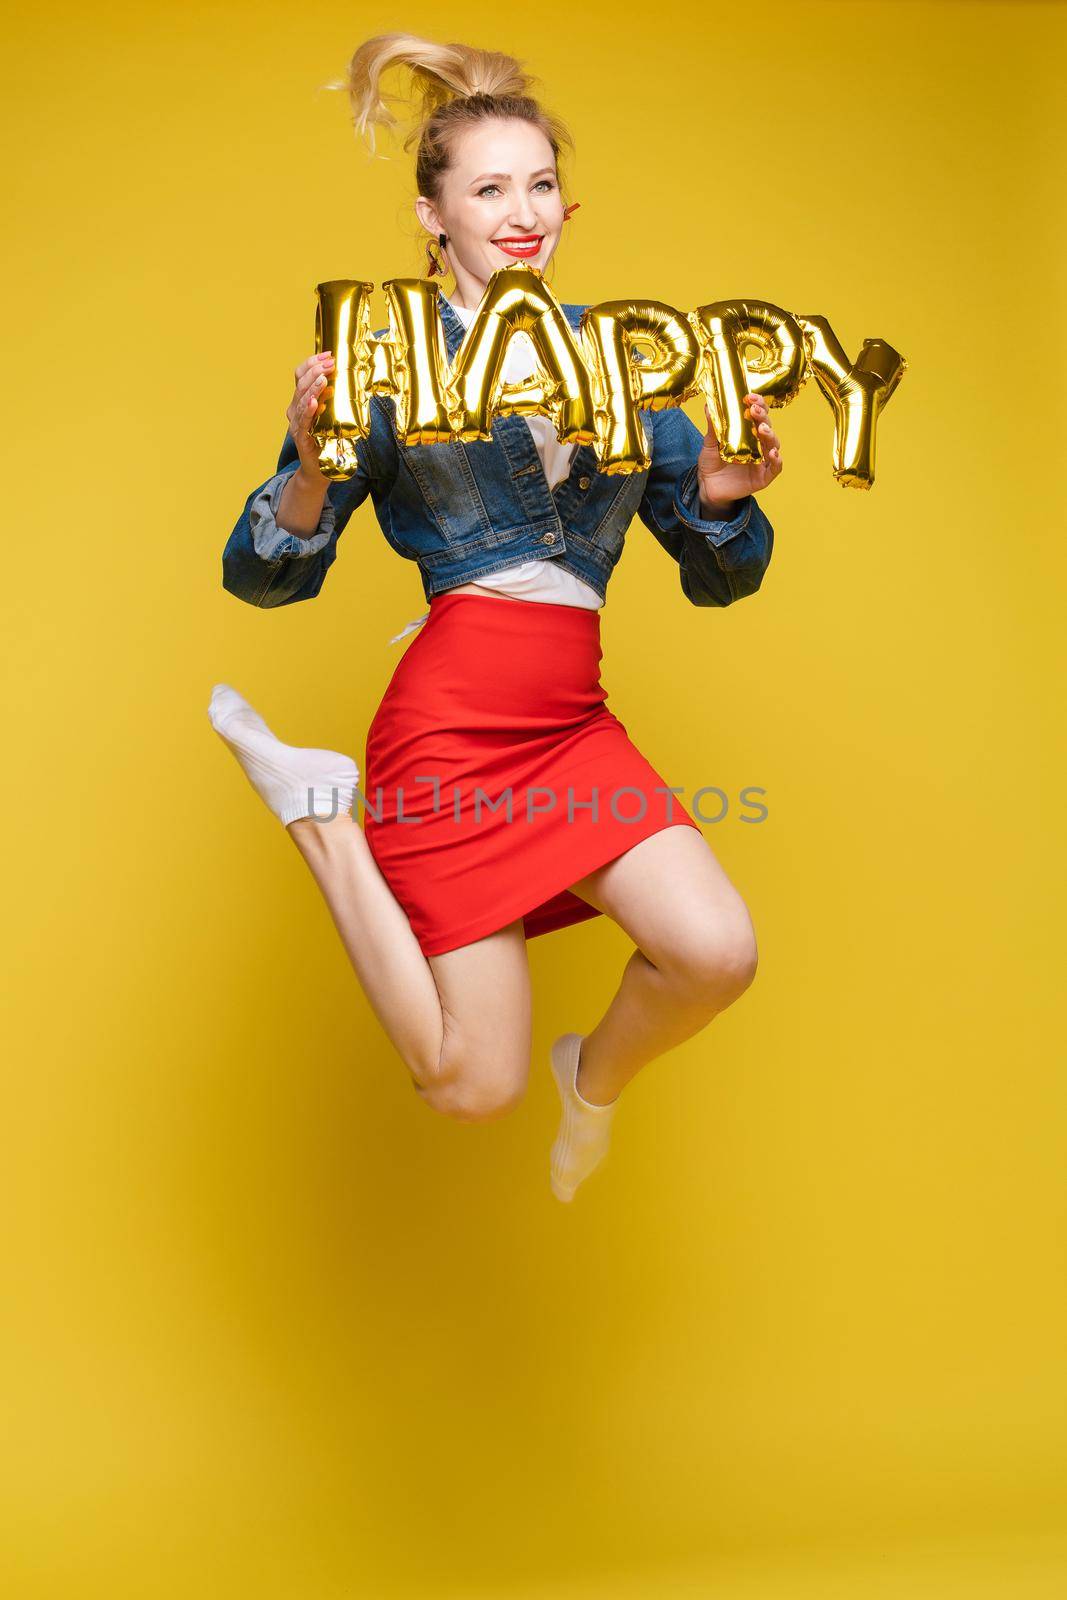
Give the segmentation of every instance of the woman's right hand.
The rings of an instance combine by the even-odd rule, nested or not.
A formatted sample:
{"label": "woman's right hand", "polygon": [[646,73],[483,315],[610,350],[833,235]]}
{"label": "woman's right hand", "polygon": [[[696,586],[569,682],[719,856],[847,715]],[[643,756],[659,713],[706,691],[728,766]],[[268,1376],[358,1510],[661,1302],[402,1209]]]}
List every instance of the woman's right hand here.
{"label": "woman's right hand", "polygon": [[295,388],[292,400],[286,412],[289,423],[289,430],[297,449],[300,462],[299,470],[309,485],[324,486],[329,482],[318,468],[319,450],[311,431],[321,401],[334,375],[335,362],[331,352],[324,351],[309,357],[297,367],[294,374]]}

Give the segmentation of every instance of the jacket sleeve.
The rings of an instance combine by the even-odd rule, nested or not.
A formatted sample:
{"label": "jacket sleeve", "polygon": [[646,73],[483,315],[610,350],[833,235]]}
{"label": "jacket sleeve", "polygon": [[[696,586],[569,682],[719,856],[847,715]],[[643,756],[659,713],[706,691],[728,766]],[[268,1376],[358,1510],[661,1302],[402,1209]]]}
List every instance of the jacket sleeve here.
{"label": "jacket sleeve", "polygon": [[752,494],[739,501],[731,519],[709,520],[701,517],[696,465],[704,437],[680,408],[650,413],[653,433],[652,461],[637,514],[679,566],[681,587],[689,602],[699,606],[725,606],[758,590],[773,553],[773,527]]}
{"label": "jacket sleeve", "polygon": [[387,492],[391,482],[388,462],[382,463],[383,442],[380,424],[374,420],[370,438],[357,441],[358,471],[349,479],[330,483],[316,530],[307,538],[290,533],[277,523],[277,513],[285,486],[300,464],[292,434],[286,433],[274,475],[252,492],[224,548],[222,559],[222,587],[238,598],[258,607],[272,608],[316,597],[336,556],[337,543],[350,518],[373,488]]}

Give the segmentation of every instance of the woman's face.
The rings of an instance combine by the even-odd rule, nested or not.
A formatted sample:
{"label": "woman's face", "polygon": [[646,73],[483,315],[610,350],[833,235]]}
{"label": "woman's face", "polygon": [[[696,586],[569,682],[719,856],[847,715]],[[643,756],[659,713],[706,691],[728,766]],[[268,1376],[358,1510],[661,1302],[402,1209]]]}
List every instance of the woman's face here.
{"label": "woman's face", "polygon": [[478,302],[493,271],[520,259],[544,270],[557,247],[563,224],[563,207],[552,148],[546,136],[532,122],[516,119],[493,119],[475,123],[461,134],[452,147],[452,164],[444,175],[442,192],[436,205],[423,196],[415,202],[421,224],[435,237],[443,231],[448,240],[444,253],[456,279],[458,303],[473,307]]}

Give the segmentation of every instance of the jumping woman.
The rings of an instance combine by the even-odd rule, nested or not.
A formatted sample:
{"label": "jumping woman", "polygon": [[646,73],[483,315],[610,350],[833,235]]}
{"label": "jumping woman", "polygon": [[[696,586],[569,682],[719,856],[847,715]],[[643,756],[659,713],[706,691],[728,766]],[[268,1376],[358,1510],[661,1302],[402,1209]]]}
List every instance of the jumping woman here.
{"label": "jumping woman", "polygon": [[[635,514],[678,565],[683,595],[696,606],[724,606],[758,590],[772,553],[773,529],[754,498],[782,471],[780,445],[759,394],[744,400],[761,442],[760,463],[724,464],[710,417],[704,437],[679,409],[640,412],[652,465],[638,474],[600,474],[592,446],[561,446],[547,417],[498,417],[490,441],[403,447],[395,436],[392,399],[376,395],[353,477],[331,482],[320,473],[312,428],[336,358],[324,350],[299,364],[277,473],[251,494],[222,554],[224,588],[252,605],[273,608],[317,596],[350,516],[369,494],[389,545],[418,566],[429,610],[395,637],[413,633],[367,731],[364,827],[352,816],[360,772],[347,754],[284,744],[232,686],[214,686],[209,718],[313,872],[366,997],[429,1107],[463,1121],[493,1120],[518,1104],[529,1076],[532,1023],[526,940],[604,913],[635,943],[610,1006],[590,1033],[565,1032],[550,1049],[563,1114],[549,1162],[552,1191],[566,1202],[605,1156],[620,1092],[645,1065],[699,1032],[753,982],[758,952],[750,914],[692,817],[629,738],[600,685],[600,607]],[[517,60],[501,54],[394,33],[372,37],[354,53],[345,81],[360,134],[396,125],[380,88],[384,72],[406,71],[415,119],[405,147],[416,149],[417,219],[427,234],[429,273],[450,273],[454,287],[438,301],[447,356],[453,360],[493,272],[517,260],[547,268],[572,210],[562,194],[561,153],[571,142],[563,125],[539,105]],[[504,378],[516,382],[535,374],[535,350],[525,334],[512,336]],[[563,304],[573,330],[585,307]]]}

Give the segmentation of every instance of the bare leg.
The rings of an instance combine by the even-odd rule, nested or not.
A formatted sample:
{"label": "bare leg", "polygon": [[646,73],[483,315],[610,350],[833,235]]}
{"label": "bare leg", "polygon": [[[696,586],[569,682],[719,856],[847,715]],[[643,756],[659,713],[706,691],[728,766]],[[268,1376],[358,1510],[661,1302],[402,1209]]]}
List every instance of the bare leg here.
{"label": "bare leg", "polygon": [[304,817],[286,828],[317,881],[368,1002],[412,1074],[420,1094],[435,1109],[464,1121],[483,1121],[505,1113],[521,1098],[528,1076],[532,1022],[529,971],[521,919],[483,939],[438,956],[424,956],[405,913],[378,867],[360,826],[343,813],[326,822]]}
{"label": "bare leg", "polygon": [[625,967],[619,989],[597,1026],[583,1040],[577,1086],[581,1096],[594,1105],[613,1101],[642,1067],[698,1032],[745,991],[754,978],[758,958],[754,930],[746,906],[699,831],[680,824],[660,831],[572,886],[573,891],[616,921],[638,945]]}
{"label": "bare leg", "polygon": [[[529,1068],[530,986],[523,924],[520,918],[489,936],[442,955],[425,958],[404,912],[376,863],[362,829],[351,815],[359,772],[352,758],[330,749],[286,745],[276,737],[260,714],[231,685],[219,683],[212,689],[208,718],[269,810],[283,823],[316,879],[373,1011],[408,1067],[416,1087],[433,1109],[462,1120],[486,1120],[512,1108],[524,1090]],[[332,820],[318,820],[332,799]]]}

